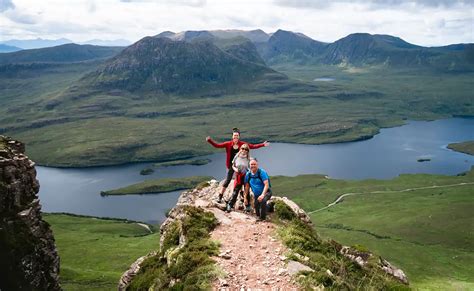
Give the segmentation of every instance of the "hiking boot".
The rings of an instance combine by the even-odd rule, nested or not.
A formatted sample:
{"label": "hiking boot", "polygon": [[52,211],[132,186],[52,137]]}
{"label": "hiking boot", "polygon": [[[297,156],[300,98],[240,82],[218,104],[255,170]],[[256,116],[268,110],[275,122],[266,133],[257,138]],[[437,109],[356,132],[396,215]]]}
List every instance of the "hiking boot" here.
{"label": "hiking boot", "polygon": [[226,207],[226,212],[229,213],[230,213],[232,209],[230,205],[228,203]]}
{"label": "hiking boot", "polygon": [[245,207],[244,211],[248,213],[252,212],[251,211],[251,209],[250,205],[249,205]]}
{"label": "hiking boot", "polygon": [[217,203],[220,203],[218,204],[222,203],[222,198],[224,198],[220,195],[217,200]]}

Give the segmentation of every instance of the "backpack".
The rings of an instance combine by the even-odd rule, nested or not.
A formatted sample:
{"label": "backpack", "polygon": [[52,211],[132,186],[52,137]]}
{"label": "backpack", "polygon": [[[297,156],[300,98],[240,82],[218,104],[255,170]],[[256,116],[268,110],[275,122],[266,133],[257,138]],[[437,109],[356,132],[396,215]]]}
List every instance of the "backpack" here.
{"label": "backpack", "polygon": [[[259,181],[261,181],[263,185],[264,184],[263,180],[261,176],[261,171],[260,167],[257,171],[257,177],[253,177],[250,173],[251,173],[250,170],[247,174],[249,178],[249,180],[250,182],[250,179],[255,178],[253,179],[257,178],[261,180]],[[271,187],[270,176],[269,178],[268,176],[268,185],[270,189]]]}

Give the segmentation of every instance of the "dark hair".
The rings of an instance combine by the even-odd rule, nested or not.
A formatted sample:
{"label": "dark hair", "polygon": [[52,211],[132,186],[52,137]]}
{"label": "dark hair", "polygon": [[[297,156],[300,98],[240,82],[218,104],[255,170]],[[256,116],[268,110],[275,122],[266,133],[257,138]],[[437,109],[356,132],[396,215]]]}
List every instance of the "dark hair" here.
{"label": "dark hair", "polygon": [[235,133],[236,132],[240,134],[240,132],[239,128],[235,127],[232,129],[233,133]]}

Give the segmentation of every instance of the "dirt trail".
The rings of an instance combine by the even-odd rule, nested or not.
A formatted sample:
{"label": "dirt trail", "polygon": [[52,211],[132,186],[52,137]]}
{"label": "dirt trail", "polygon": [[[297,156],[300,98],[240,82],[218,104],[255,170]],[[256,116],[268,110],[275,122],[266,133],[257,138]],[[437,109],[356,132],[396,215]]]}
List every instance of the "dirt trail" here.
{"label": "dirt trail", "polygon": [[211,232],[211,237],[221,243],[221,254],[214,258],[219,266],[227,275],[222,279],[215,281],[213,285],[213,290],[298,290],[298,287],[287,271],[284,254],[288,251],[277,238],[275,233],[276,227],[272,222],[256,222],[255,216],[236,211],[228,213],[216,208],[210,208],[220,222],[219,226]]}

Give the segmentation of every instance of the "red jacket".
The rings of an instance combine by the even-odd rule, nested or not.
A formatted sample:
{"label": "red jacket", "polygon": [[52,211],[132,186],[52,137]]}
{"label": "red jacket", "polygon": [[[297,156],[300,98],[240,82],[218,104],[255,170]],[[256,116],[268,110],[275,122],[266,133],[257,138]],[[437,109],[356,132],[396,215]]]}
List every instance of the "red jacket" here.
{"label": "red jacket", "polygon": [[[226,165],[227,169],[231,168],[232,161],[231,160],[231,153],[233,145],[233,141],[232,140],[221,143],[218,143],[211,139],[210,138],[208,142],[216,148],[225,148],[226,150]],[[257,149],[263,147],[264,147],[264,143],[254,144],[249,143],[238,140],[240,141],[238,143],[239,149],[242,144],[248,144],[250,149]]]}

